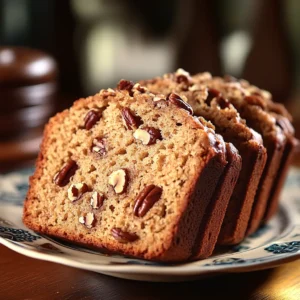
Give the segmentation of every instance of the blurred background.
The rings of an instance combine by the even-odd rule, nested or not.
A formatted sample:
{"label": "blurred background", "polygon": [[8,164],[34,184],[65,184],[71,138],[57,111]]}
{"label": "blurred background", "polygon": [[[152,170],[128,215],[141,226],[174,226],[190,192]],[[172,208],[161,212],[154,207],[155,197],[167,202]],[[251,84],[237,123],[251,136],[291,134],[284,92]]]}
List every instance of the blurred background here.
{"label": "blurred background", "polygon": [[[272,92],[274,99],[287,105],[294,117],[297,128],[300,118],[300,1],[296,0],[156,0],[148,1],[126,0],[0,0],[0,46],[23,46],[37,49],[49,54],[49,58],[42,53],[28,53],[25,60],[23,55],[21,66],[46,59],[48,64],[42,74],[20,74],[20,66],[1,75],[1,70],[13,60],[9,52],[0,48],[0,100],[2,104],[0,111],[0,161],[23,160],[24,155],[34,157],[38,148],[42,129],[49,116],[71,104],[76,98],[93,94],[103,88],[114,87],[121,78],[136,80],[145,79],[173,71],[181,67],[193,73],[209,71],[214,75],[230,74],[236,77],[242,77],[263,88]],[[38,87],[41,95],[38,100],[33,101],[31,96]],[[26,81],[23,76],[32,77]]]}

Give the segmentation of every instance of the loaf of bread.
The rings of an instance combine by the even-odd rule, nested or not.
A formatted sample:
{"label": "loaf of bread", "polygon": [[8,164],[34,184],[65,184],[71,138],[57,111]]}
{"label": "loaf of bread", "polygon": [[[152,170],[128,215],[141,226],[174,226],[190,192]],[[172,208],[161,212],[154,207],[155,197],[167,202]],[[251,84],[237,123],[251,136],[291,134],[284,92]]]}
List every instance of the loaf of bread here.
{"label": "loaf of bread", "polygon": [[[156,94],[162,93],[167,94],[172,92],[176,92],[186,100],[194,109],[195,115],[203,117],[213,123],[216,129],[216,132],[222,135],[226,142],[232,143],[238,150],[242,158],[242,168],[237,182],[234,188],[223,223],[218,237],[218,243],[224,245],[229,245],[239,243],[245,236],[248,224],[251,214],[252,207],[259,182],[265,166],[267,155],[260,134],[249,128],[239,114],[233,105],[220,95],[219,91],[215,89],[209,89],[198,80],[191,78],[189,74],[183,70],[179,70],[175,73],[140,82],[144,85],[152,92]],[[207,73],[203,73],[203,80],[211,79],[211,75]]]}
{"label": "loaf of bread", "polygon": [[[183,261],[197,257],[200,245],[210,242],[203,232],[203,225],[206,233],[216,226],[217,220],[212,223],[203,223],[207,213],[216,205],[225,212],[227,206],[221,203],[226,194],[231,192],[230,181],[234,184],[239,172],[238,155],[235,149],[225,145],[222,137],[215,134],[212,126],[208,127],[205,121],[192,116],[192,108],[174,94],[163,101],[138,84],[122,80],[116,90],[103,90],[97,95],[76,101],[72,107],[51,118],[45,129],[44,136],[34,175],[30,178],[30,186],[24,206],[23,222],[30,228],[38,232],[94,248],[103,248],[126,255],[159,261]],[[237,161],[228,163],[226,159]]]}
{"label": "loaf of bread", "polygon": [[212,77],[210,73],[200,73],[193,76],[180,68],[177,72],[136,83],[121,79],[116,89],[102,90],[94,96],[76,101],[72,107],[51,118],[44,131],[44,136],[34,175],[30,178],[30,186],[24,206],[23,222],[30,228],[38,232],[85,246],[155,261],[178,262],[209,257],[217,245],[233,245],[240,242],[270,218],[277,210],[279,197],[293,153],[298,142],[295,138],[290,115],[282,105],[274,102],[270,94],[242,80],[229,77]]}
{"label": "loaf of bread", "polygon": [[[232,76],[218,77],[212,77],[210,73],[200,73],[193,76],[180,68],[176,73],[167,74],[160,78],[155,78],[151,80],[140,81],[155,93],[161,93],[178,92],[194,108],[195,114],[203,116],[214,124],[217,132],[223,135],[225,141],[232,142],[238,148],[243,160],[243,167],[224,220],[219,238],[219,244],[234,244],[240,242],[245,236],[254,232],[263,223],[270,219],[277,210],[279,197],[293,154],[298,143],[294,136],[294,130],[291,124],[292,118],[283,105],[273,101],[270,93],[250,84],[244,80],[238,80]],[[263,155],[266,162],[261,164],[260,173],[256,173],[251,180],[246,180],[244,172],[248,171],[248,177],[251,173],[248,167],[252,165],[247,149],[242,150],[237,144],[232,141],[233,137],[240,139],[244,132],[252,132],[257,142],[259,141],[266,148]],[[244,213],[232,199],[236,196],[241,199],[242,194],[238,187],[240,182],[244,183],[244,188],[253,191],[243,203],[244,207]],[[236,128],[237,121],[243,124],[244,128]],[[220,123],[220,116],[223,116],[224,123]],[[237,222],[235,226],[231,226],[230,222]],[[232,221],[227,222],[227,218]]]}

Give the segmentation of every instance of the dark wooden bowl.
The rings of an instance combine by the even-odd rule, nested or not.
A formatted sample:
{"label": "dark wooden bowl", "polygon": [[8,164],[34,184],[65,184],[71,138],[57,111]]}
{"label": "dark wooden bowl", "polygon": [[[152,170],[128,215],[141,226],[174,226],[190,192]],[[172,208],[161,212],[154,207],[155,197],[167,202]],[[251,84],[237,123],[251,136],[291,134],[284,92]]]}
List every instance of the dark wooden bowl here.
{"label": "dark wooden bowl", "polygon": [[57,68],[55,60],[47,54],[39,50],[22,47],[0,47],[0,142],[0,167],[14,162],[33,158],[37,154],[42,133],[42,129],[44,125],[55,110],[57,87],[56,81],[57,75]]}

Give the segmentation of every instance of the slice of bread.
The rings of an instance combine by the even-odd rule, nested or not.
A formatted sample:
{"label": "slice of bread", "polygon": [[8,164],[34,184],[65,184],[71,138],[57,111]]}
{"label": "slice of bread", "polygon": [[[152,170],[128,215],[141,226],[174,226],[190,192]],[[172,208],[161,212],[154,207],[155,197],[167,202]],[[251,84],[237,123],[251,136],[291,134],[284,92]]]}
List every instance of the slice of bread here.
{"label": "slice of bread", "polygon": [[[228,204],[241,171],[242,161],[237,149],[230,143],[224,143],[222,136],[217,134],[215,139],[218,139],[219,143],[223,145],[226,155],[226,159],[228,163],[225,170],[222,175],[215,190],[212,201],[210,201],[203,219],[201,225],[195,244],[194,249],[193,259],[206,258],[212,254],[216,246],[222,224],[227,210]],[[211,128],[215,130],[215,128],[211,122],[206,121],[203,117],[199,117],[199,119],[207,128]]]}
{"label": "slice of bread", "polygon": [[[265,214],[269,214],[273,215],[277,209],[279,191],[282,187],[286,173],[287,168],[291,155],[291,150],[293,142],[288,136],[279,124],[279,115],[270,112],[271,108],[276,106],[278,110],[279,105],[272,104],[271,99],[262,96],[268,93],[262,90],[260,95],[258,95],[259,91],[252,86],[247,87],[244,80],[243,85],[235,79],[215,77],[207,81],[208,86],[218,89],[237,109],[240,113],[242,117],[246,119],[248,125],[260,133],[263,138],[264,145],[267,149],[268,157],[267,163],[259,185],[259,189],[257,193],[247,231],[250,234],[257,230],[263,219]],[[287,118],[280,116],[288,122]]]}
{"label": "slice of bread", "polygon": [[[292,117],[287,110],[282,104],[274,102],[272,99],[272,95],[267,91],[261,89],[251,84],[247,81],[242,79],[238,80],[235,79],[236,82],[237,80],[243,89],[244,93],[250,96],[258,97],[258,100],[261,104],[261,108],[266,111],[270,113],[276,120],[276,124],[284,133],[286,138],[286,142],[283,153],[277,173],[273,182],[272,186],[266,206],[264,212],[263,222],[267,221],[276,213],[278,206],[280,193],[286,178],[288,169],[291,163],[294,154],[298,145],[299,145],[299,141],[295,137],[295,132],[292,123]],[[256,227],[254,225],[251,229],[250,225],[249,230],[250,234],[255,231]]]}
{"label": "slice of bread", "polygon": [[117,90],[103,90],[95,96],[79,100],[69,109],[51,118],[45,129],[44,136],[34,175],[30,178],[30,186],[24,206],[23,222],[30,228],[36,231],[90,247],[103,248],[130,256],[159,261],[181,261],[189,259],[198,243],[203,220],[227,163],[221,139],[216,136],[212,128],[208,128],[191,115],[192,109],[182,101],[159,101],[142,87],[127,81],[121,81]]}

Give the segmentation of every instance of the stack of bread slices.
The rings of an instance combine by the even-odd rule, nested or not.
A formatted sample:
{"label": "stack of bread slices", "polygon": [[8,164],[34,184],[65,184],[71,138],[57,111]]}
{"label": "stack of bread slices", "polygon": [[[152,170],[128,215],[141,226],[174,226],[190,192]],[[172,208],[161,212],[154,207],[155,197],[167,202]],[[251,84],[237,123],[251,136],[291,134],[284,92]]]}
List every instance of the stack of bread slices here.
{"label": "stack of bread slices", "polygon": [[213,77],[208,73],[202,73],[192,76],[180,68],[177,72],[137,83],[121,79],[116,89],[102,90],[95,96],[77,100],[72,107],[51,118],[45,129],[44,136],[34,175],[30,178],[30,186],[24,206],[23,222],[30,228],[38,232],[93,248],[107,249],[112,252],[155,261],[176,262],[210,257],[217,245],[233,245],[240,242],[276,213],[278,206],[278,200],[297,141],[294,136],[290,115],[283,106],[273,101],[270,93],[251,85],[246,81],[228,77]]}

